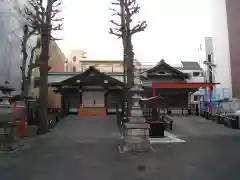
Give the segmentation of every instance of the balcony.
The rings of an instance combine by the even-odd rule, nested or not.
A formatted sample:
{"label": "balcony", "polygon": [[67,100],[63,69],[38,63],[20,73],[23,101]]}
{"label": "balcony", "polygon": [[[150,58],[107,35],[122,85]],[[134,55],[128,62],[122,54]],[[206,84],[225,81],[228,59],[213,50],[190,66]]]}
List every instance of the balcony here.
{"label": "balcony", "polygon": [[122,73],[123,71],[123,66],[119,65],[121,66],[115,64],[105,65],[100,65],[88,64],[84,64],[77,67],[77,69],[78,72],[83,72],[89,68],[91,66],[93,66],[101,72],[108,73]]}

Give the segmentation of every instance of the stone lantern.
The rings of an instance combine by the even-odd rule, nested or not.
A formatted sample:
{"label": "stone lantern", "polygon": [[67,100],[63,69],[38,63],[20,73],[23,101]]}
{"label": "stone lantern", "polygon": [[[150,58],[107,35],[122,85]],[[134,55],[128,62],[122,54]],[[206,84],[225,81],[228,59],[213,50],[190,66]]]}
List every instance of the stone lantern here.
{"label": "stone lantern", "polygon": [[135,78],[134,79],[134,85],[130,90],[133,95],[132,97],[132,101],[133,101],[129,116],[131,117],[128,117],[129,121],[128,122],[124,124],[125,130],[125,134],[124,138],[125,144],[124,150],[127,151],[136,151],[134,152],[141,151],[146,151],[150,149],[150,145],[149,134],[150,125],[146,123],[146,119],[143,117],[143,113],[140,104],[140,100],[142,99],[141,94],[144,91],[141,86],[141,81],[139,75],[139,73],[135,71],[134,74]]}

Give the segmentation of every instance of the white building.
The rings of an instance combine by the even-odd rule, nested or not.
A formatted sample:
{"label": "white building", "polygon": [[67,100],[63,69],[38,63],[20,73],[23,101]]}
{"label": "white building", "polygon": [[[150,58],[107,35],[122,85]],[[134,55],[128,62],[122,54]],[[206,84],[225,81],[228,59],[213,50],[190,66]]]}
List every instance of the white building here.
{"label": "white building", "polygon": [[82,71],[81,67],[82,69],[81,63],[82,65],[82,61],[87,60],[87,56],[85,51],[83,50],[79,50],[75,49],[77,50],[72,50],[69,57],[68,61],[69,61],[67,68],[68,68],[67,71],[68,72],[78,72]]}
{"label": "white building", "polygon": [[[15,88],[17,92],[20,92],[21,84],[21,71],[20,67],[22,63],[21,41],[23,36],[23,25],[27,22],[20,9],[23,9],[24,5],[26,4],[27,0],[1,0],[0,3],[0,86],[3,85],[5,81],[8,81],[11,87]],[[28,45],[27,50],[29,53],[31,50],[31,40]]]}
{"label": "white building", "polygon": [[214,74],[216,83],[217,82],[221,84],[216,86],[216,93],[221,95],[219,96],[227,96],[232,97],[232,77],[231,73],[230,56],[229,40],[228,27],[227,17],[226,4],[226,0],[212,0],[210,1],[211,9],[211,13],[212,19],[211,23],[212,25],[212,47],[208,47],[206,50],[206,53],[212,53],[213,57],[213,62],[216,66],[215,70],[215,74]]}

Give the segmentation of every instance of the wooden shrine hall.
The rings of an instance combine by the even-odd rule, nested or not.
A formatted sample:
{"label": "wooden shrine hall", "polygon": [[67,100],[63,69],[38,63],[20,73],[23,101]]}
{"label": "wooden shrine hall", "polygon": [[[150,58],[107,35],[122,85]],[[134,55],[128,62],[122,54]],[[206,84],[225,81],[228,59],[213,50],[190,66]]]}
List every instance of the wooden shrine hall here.
{"label": "wooden shrine hall", "polygon": [[95,113],[92,115],[106,115],[108,109],[115,108],[117,103],[121,107],[122,103],[123,105],[122,96],[123,82],[120,81],[97,70],[95,67],[92,66],[84,72],[81,72],[76,75],[61,81],[49,84],[50,86],[54,88],[54,93],[61,93],[61,108],[65,115],[69,113],[74,114],[91,115],[91,111]]}
{"label": "wooden shrine hall", "polygon": [[[119,107],[123,107],[123,89],[124,85],[123,80],[123,75],[118,78],[99,71],[99,70],[92,66],[84,72],[80,72],[73,76],[69,77],[53,82],[49,82],[49,86],[53,88],[54,92],[61,94],[61,109],[64,114],[74,113],[80,115],[89,114],[87,108],[95,108],[95,114],[106,115],[109,110],[115,108],[117,103]],[[198,83],[192,83],[188,82],[188,75],[185,74],[169,65],[162,59],[156,66],[141,73],[140,75],[144,91],[142,95],[145,98],[155,96],[159,96],[163,97],[162,101],[158,104],[160,108],[188,108],[189,102],[189,94],[197,91],[201,87],[212,87],[216,84]],[[63,77],[67,73],[62,72]]]}
{"label": "wooden shrine hall", "polygon": [[157,65],[141,73],[142,85],[144,89],[144,95],[147,97],[161,96],[163,98],[159,106],[161,108],[189,108],[190,95],[195,92],[200,88],[209,88],[210,94],[210,106],[209,108],[211,112],[212,97],[211,92],[212,94],[212,88],[218,83],[210,83],[194,82],[196,83],[189,82],[189,78],[188,74],[182,72],[173,67],[168,64],[162,59]]}

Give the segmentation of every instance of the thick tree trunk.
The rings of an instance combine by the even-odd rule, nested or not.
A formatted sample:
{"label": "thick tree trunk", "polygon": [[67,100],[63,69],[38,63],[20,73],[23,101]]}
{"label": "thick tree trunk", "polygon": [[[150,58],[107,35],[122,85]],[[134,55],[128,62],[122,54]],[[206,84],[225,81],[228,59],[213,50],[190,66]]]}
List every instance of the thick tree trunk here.
{"label": "thick tree trunk", "polygon": [[134,56],[132,43],[131,36],[129,36],[128,39],[128,48],[127,52],[128,56],[127,65],[127,81],[128,93],[127,97],[128,99],[128,110],[130,110],[132,106],[132,92],[129,90],[133,87],[134,83],[134,73],[133,66]]}
{"label": "thick tree trunk", "polygon": [[41,61],[40,70],[40,89],[39,100],[38,119],[38,133],[41,134],[46,133],[48,130],[48,118],[47,114],[48,102],[48,68],[49,52],[49,48],[51,31],[50,27],[51,23],[51,19],[52,5],[53,4],[52,0],[48,0],[48,3],[46,11],[46,23],[42,25],[42,30],[41,34],[42,42],[40,61]]}
{"label": "thick tree trunk", "polygon": [[48,119],[47,115],[48,99],[48,67],[49,49],[49,39],[48,33],[44,32],[43,31],[42,40],[42,49],[40,58],[41,62],[40,69],[40,81],[39,96],[39,100],[38,119],[38,133],[41,134],[46,133],[48,129]]}
{"label": "thick tree trunk", "polygon": [[[48,66],[46,62],[45,62],[41,65],[40,70],[40,83],[39,100],[38,118],[38,132],[39,134],[43,134],[47,132],[48,128],[48,119],[47,115],[48,99]],[[46,52],[47,54],[46,50],[42,52],[45,54]],[[47,49],[47,48],[48,47],[44,48]]]}

